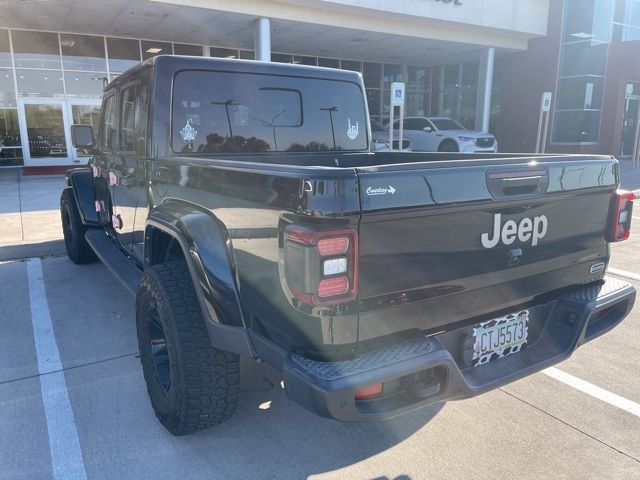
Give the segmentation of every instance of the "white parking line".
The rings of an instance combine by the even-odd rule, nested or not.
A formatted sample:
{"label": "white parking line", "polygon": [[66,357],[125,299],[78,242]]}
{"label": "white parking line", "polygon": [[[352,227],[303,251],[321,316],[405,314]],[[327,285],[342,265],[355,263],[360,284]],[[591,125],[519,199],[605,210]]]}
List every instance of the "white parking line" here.
{"label": "white parking line", "polygon": [[613,268],[608,268],[607,272],[616,275],[630,279],[640,281],[640,274],[619,269]]}
{"label": "white parking line", "polygon": [[580,391],[634,415],[640,418],[640,404],[627,399],[590,383],[554,367],[551,367],[541,371],[545,374]]}
{"label": "white parking line", "polygon": [[87,478],[74,417],[66,385],[50,315],[43,278],[40,258],[32,258],[27,263],[28,282],[31,313],[41,389],[48,432],[54,479],[62,479],[83,480]]}

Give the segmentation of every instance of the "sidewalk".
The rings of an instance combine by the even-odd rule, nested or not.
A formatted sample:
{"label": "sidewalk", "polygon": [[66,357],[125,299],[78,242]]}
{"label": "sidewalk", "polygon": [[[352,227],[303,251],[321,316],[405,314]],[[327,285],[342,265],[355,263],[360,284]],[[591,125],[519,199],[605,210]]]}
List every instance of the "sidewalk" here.
{"label": "sidewalk", "polygon": [[634,191],[638,194],[640,194],[640,167],[636,168],[632,168],[632,164],[630,160],[621,160],[620,163],[621,187],[622,189]]}
{"label": "sidewalk", "polygon": [[0,246],[40,243],[44,241],[63,239],[59,211],[59,201],[61,192],[65,185],[64,175],[38,176],[22,176],[19,168],[0,169]]}

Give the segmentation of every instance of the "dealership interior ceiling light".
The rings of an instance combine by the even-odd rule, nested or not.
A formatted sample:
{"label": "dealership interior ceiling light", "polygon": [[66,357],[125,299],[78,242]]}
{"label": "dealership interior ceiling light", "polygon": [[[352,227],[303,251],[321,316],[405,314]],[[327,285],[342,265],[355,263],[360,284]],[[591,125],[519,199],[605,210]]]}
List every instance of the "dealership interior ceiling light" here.
{"label": "dealership interior ceiling light", "polygon": [[147,53],[155,54],[158,53],[162,51],[162,48],[154,47],[152,47],[146,50]]}
{"label": "dealership interior ceiling light", "polygon": [[576,32],[578,33],[574,33],[570,34],[570,36],[584,39],[588,39],[593,37],[593,35],[585,32]]}

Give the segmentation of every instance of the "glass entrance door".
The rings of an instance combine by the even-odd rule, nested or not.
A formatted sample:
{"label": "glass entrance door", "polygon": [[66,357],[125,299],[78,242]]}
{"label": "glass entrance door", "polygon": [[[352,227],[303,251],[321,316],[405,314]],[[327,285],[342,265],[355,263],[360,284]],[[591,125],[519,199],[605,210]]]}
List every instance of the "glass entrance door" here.
{"label": "glass entrance door", "polygon": [[636,140],[636,135],[638,127],[638,122],[640,118],[640,95],[638,95],[640,88],[640,84],[636,83],[628,83],[625,98],[625,106],[623,118],[620,156],[629,156],[633,155],[634,147]]}
{"label": "glass entrance door", "polygon": [[21,99],[19,113],[22,118],[20,122],[21,138],[26,166],[43,166],[72,164],[73,160],[73,153],[68,140],[70,138],[69,131],[68,113],[64,100],[50,99]]}
{"label": "glass entrance door", "polygon": [[[93,128],[95,136],[97,134],[99,122],[101,102],[100,100],[67,100],[68,116],[72,124],[91,125]],[[89,152],[79,149],[75,149],[72,145],[71,149],[74,156],[74,161],[77,162],[86,163],[90,154]]]}
{"label": "glass entrance door", "polygon": [[635,137],[640,103],[640,97],[627,97],[625,101],[625,108],[623,120],[621,149],[620,156],[629,156],[633,154]]}
{"label": "glass entrance door", "polygon": [[86,100],[30,99],[21,99],[19,108],[22,144],[26,166],[70,165],[76,163],[87,163],[89,152],[75,149],[71,144],[70,125],[75,124],[92,125],[96,133],[99,120],[99,115],[101,102],[97,100]]}

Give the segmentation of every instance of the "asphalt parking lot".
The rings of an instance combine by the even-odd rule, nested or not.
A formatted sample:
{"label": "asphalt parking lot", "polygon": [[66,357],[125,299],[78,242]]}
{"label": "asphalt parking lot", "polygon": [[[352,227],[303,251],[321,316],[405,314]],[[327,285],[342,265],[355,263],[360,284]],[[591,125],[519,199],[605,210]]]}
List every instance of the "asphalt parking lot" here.
{"label": "asphalt parking lot", "polygon": [[[276,372],[247,360],[242,366],[242,396],[235,416],[221,426],[186,437],[174,438],[157,422],[150,407],[137,354],[133,299],[101,264],[76,266],[60,253],[59,242],[35,249],[5,249],[0,264],[0,459],[0,479],[88,478],[92,479],[187,478],[191,479],[298,478],[347,479],[519,478],[640,478],[640,306],[616,329],[581,348],[573,357],[549,372],[537,374],[474,399],[433,406],[388,421],[372,424],[344,424],[316,417],[286,399]],[[612,268],[640,288],[640,216],[637,212],[633,239],[613,246]]]}

